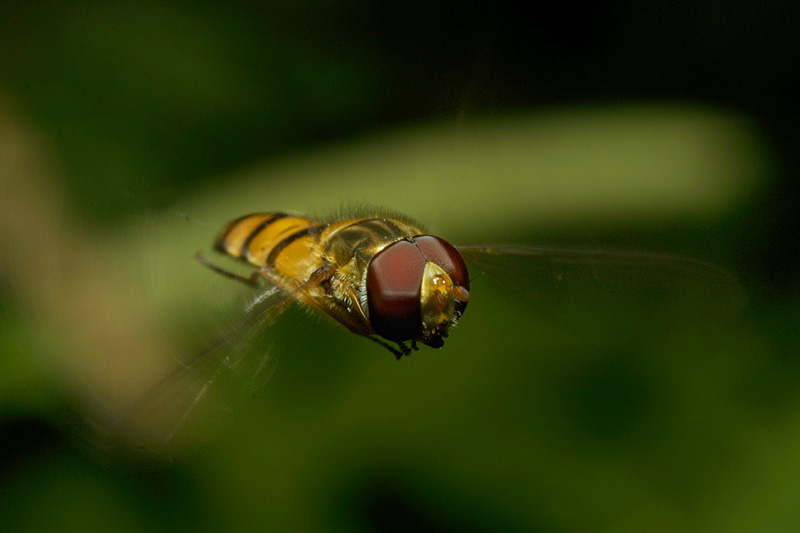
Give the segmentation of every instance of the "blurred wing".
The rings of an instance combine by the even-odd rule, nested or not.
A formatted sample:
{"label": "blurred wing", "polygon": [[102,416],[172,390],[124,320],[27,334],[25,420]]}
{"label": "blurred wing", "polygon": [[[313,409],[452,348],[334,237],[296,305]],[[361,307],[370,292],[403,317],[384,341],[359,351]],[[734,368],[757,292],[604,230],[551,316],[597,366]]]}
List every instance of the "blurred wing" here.
{"label": "blurred wing", "polygon": [[184,427],[212,388],[217,390],[220,381],[234,380],[238,390],[242,390],[241,384],[250,385],[243,389],[249,391],[268,381],[274,371],[276,363],[268,346],[251,346],[254,338],[273,324],[294,301],[292,296],[283,292],[276,287],[271,286],[248,304],[245,316],[232,325],[216,341],[187,361],[181,363],[177,368],[149,390],[125,413],[116,419],[105,432],[104,440],[107,446],[124,449],[133,446],[161,452]]}
{"label": "blurred wing", "polygon": [[474,280],[480,279],[480,273],[488,274],[514,295],[531,301],[553,299],[559,300],[598,295],[631,304],[649,307],[658,303],[718,312],[740,313],[746,306],[747,296],[739,281],[730,273],[712,264],[688,257],[665,254],[602,250],[552,249],[517,245],[483,246],[458,246],[464,259],[479,270],[471,273]]}

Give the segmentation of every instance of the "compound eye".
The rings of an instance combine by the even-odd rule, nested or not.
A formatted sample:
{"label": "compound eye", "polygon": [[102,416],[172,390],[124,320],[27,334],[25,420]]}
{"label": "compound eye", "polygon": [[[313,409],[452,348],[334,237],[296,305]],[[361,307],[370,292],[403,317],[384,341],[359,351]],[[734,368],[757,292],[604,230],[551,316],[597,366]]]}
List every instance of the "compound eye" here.
{"label": "compound eye", "polygon": [[[450,277],[454,285],[464,288],[458,292],[468,293],[470,287],[468,269],[461,255],[455,247],[446,241],[437,237],[430,235],[414,236],[414,241],[427,260],[440,266]],[[459,315],[462,314],[466,306],[467,301],[457,301],[456,305],[456,309]]]}
{"label": "compound eye", "polygon": [[377,334],[389,340],[400,342],[414,338],[419,334],[421,327],[420,293],[426,262],[425,255],[410,241],[399,241],[390,245],[375,255],[368,268],[366,283],[368,298],[370,323]]}
{"label": "compound eye", "polygon": [[469,277],[466,265],[461,255],[455,247],[443,239],[430,235],[414,236],[414,241],[428,261],[432,262],[440,266],[450,277],[454,284],[464,287],[469,290]]}

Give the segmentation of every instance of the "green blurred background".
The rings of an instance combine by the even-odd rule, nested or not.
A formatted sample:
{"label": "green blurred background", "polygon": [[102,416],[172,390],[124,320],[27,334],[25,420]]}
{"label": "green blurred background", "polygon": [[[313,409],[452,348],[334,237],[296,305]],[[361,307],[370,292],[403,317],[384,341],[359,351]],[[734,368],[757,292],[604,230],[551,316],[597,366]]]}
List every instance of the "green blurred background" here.
{"label": "green blurred background", "polygon": [[[798,224],[797,7],[782,2],[600,3],[542,7],[480,2],[113,2],[4,2],[0,14],[0,519],[3,530],[214,530],[377,531],[414,530],[527,531],[797,531],[800,527],[800,368],[798,362]],[[242,323],[248,291],[206,271],[193,260],[227,221],[255,210],[292,210],[322,215],[362,202],[407,212],[453,243],[504,243],[646,250],[692,255],[738,275],[750,299],[746,311],[738,310],[732,290],[690,268],[677,273],[681,294],[659,270],[628,272],[596,266],[568,272],[511,265],[493,272],[473,269],[473,300],[442,351],[423,350],[401,361],[329,322],[292,308],[275,326],[226,339],[195,367],[153,390],[153,383]],[[238,372],[223,372],[169,443],[163,441],[227,356],[245,361]],[[274,377],[253,376],[266,355]]]}

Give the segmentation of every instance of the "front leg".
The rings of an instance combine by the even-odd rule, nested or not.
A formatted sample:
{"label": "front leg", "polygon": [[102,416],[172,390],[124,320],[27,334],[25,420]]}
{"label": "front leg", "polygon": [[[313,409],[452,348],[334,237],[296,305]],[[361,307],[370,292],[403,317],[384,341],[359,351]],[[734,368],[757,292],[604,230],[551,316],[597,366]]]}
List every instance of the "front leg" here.
{"label": "front leg", "polygon": [[[378,337],[374,335],[368,335],[365,337],[389,350],[395,357],[399,361],[403,356],[407,356],[411,354],[412,349],[405,345],[404,343],[400,342],[397,343],[399,350],[394,348],[389,344]],[[414,346],[414,351],[418,348]]]}

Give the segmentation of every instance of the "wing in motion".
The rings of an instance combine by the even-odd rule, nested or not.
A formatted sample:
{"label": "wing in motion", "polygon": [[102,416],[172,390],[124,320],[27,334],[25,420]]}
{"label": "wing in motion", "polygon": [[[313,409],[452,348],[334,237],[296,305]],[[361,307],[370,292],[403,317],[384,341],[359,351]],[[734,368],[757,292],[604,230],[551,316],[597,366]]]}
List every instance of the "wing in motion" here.
{"label": "wing in motion", "polygon": [[246,312],[241,319],[210,345],[187,361],[182,361],[176,369],[151,388],[123,414],[113,417],[111,424],[102,429],[101,439],[107,447],[125,450],[132,445],[158,452],[168,446],[212,388],[218,385],[220,381],[234,380],[238,390],[253,391],[267,382],[274,372],[277,364],[268,346],[251,347],[253,339],[272,325],[294,301],[293,297],[273,286],[269,286],[247,305]]}
{"label": "wing in motion", "polygon": [[647,307],[661,300],[667,300],[685,308],[712,312],[739,313],[746,307],[747,296],[739,281],[728,272],[712,264],[688,257],[666,254],[617,251],[543,248],[515,245],[489,246],[470,245],[456,247],[467,262],[477,268],[473,275],[483,272],[500,282],[500,289],[527,300],[533,306],[537,300],[598,294]]}

